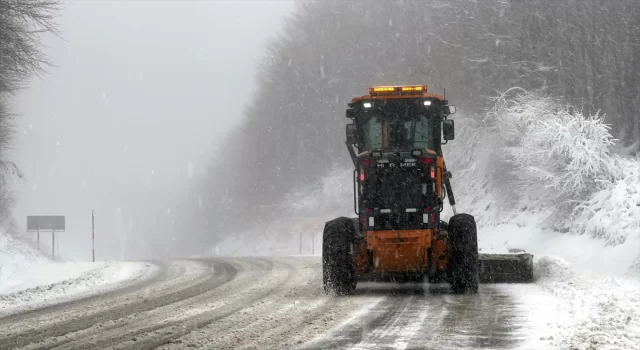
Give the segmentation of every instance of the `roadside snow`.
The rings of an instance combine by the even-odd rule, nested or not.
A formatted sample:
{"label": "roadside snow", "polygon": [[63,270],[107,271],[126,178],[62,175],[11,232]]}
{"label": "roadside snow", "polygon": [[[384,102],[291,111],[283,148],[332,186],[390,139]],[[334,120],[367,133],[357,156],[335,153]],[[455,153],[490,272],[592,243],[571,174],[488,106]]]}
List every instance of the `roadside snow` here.
{"label": "roadside snow", "polygon": [[640,282],[633,267],[635,258],[640,250],[640,239],[630,236],[625,243],[615,246],[607,246],[606,242],[585,236],[575,236],[551,231],[513,225],[501,225],[493,227],[479,227],[479,240],[482,252],[502,252],[510,248],[521,248],[534,255],[534,272],[536,276],[536,283],[546,294],[534,293],[517,296],[527,303],[536,306],[537,312],[531,315],[531,322],[537,325],[538,332],[532,334],[528,345],[542,341],[557,348],[581,350],[598,349],[640,349]]}
{"label": "roadside snow", "polygon": [[0,255],[0,259],[2,259],[2,271],[0,275],[0,295],[13,293],[28,289],[42,285],[47,285],[58,282],[78,278],[83,275],[104,266],[104,263],[58,262],[47,261],[46,259],[29,260],[19,256],[13,255],[13,260],[8,265],[6,255]]}
{"label": "roadside snow", "polygon": [[538,262],[538,268],[545,273],[537,283],[549,293],[555,296],[560,303],[559,311],[568,316],[561,322],[554,318],[548,320],[548,330],[555,334],[550,334],[549,339],[552,344],[562,349],[574,349],[578,350],[597,349],[640,349],[640,282],[625,278],[578,273],[570,269],[570,265],[558,258],[543,257]]}
{"label": "roadside snow", "polygon": [[[88,267],[89,263],[52,263],[47,266],[41,266],[52,273],[51,277],[40,280],[36,277],[28,279],[38,286],[6,294],[0,294],[0,315],[41,307],[106,292],[117,288],[138,279],[143,279],[152,274],[155,269],[152,264],[140,262],[100,262]],[[67,269],[75,273],[82,271],[76,278],[67,278],[71,273],[61,272]],[[43,282],[58,279],[53,283]]]}
{"label": "roadside snow", "polygon": [[141,262],[54,262],[44,257],[28,245],[0,232],[0,315],[48,305],[114,289],[128,282],[149,276],[156,270],[153,264]]}

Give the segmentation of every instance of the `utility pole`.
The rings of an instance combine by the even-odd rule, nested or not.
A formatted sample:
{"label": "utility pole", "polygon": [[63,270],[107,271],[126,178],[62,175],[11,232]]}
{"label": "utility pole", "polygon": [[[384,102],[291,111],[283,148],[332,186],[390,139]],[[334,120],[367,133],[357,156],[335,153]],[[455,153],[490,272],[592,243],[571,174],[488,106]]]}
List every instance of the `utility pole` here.
{"label": "utility pole", "polygon": [[95,262],[95,224],[94,215],[94,211],[92,208],[92,262]]}
{"label": "utility pole", "polygon": [[55,230],[52,230],[52,260],[55,260]]}
{"label": "utility pole", "polygon": [[37,247],[39,251],[40,245],[40,232],[38,227],[37,232]]}

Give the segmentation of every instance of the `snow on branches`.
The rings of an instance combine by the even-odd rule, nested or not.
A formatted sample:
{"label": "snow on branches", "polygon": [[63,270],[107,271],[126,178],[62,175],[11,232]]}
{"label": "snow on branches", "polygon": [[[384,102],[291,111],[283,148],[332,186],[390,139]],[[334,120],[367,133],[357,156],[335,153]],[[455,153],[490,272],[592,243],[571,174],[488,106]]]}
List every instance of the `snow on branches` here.
{"label": "snow on branches", "polygon": [[495,104],[487,115],[487,121],[493,124],[505,143],[504,152],[507,162],[514,167],[512,171],[523,190],[552,200],[581,198],[601,188],[600,183],[610,183],[621,176],[618,170],[618,158],[610,153],[609,148],[615,141],[610,132],[609,126],[604,123],[604,117],[600,115],[585,115],[569,106],[564,105],[550,97],[540,95],[518,88],[512,88],[495,98]]}
{"label": "snow on branches", "polygon": [[586,115],[552,98],[518,88],[511,88],[494,98],[494,105],[484,119],[489,137],[498,138],[501,145],[494,156],[496,162],[505,162],[514,179],[508,183],[494,183],[498,192],[507,189],[515,198],[513,209],[530,212],[551,212],[551,216],[544,219],[554,228],[577,234],[584,234],[605,240],[609,244],[617,245],[623,243],[631,236],[640,237],[640,162],[636,159],[627,159],[617,156],[611,150],[617,144],[610,132],[609,126],[604,123],[604,116],[598,114]]}
{"label": "snow on branches", "polygon": [[[575,208],[571,220],[571,229],[578,234],[587,234],[593,237],[605,239],[608,244],[616,245],[624,243],[630,236],[640,240],[640,162],[636,159],[620,159],[620,170],[623,176],[614,183],[608,185],[603,189],[595,193],[587,200],[582,202]],[[638,259],[638,267],[640,272],[640,253]]]}

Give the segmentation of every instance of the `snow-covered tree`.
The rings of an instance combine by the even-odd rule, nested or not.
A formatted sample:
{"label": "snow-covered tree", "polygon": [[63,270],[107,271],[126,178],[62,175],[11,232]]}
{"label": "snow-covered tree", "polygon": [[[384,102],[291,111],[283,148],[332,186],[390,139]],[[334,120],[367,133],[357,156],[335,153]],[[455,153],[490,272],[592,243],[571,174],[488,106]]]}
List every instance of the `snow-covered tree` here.
{"label": "snow-covered tree", "polygon": [[505,142],[504,151],[512,173],[518,178],[521,191],[537,197],[553,201],[561,199],[575,199],[586,193],[591,193],[599,188],[598,183],[603,181],[610,183],[619,177],[617,157],[611,155],[609,149],[614,143],[609,126],[605,124],[603,116],[597,114],[586,115],[548,96],[542,96],[517,89],[511,89],[495,99],[496,103],[487,116],[487,121],[495,125],[499,134]]}

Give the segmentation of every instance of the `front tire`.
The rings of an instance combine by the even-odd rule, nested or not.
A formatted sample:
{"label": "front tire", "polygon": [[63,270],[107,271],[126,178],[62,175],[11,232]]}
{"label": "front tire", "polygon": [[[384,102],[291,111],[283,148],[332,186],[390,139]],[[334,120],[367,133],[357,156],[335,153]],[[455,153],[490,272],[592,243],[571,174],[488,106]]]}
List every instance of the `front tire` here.
{"label": "front tire", "polygon": [[345,295],[352,294],[356,287],[356,282],[354,261],[352,249],[353,239],[356,232],[352,219],[344,217],[340,217],[326,223],[324,228],[323,237],[322,259],[323,263],[323,279],[324,291],[328,294]]}
{"label": "front tire", "polygon": [[449,233],[450,263],[449,276],[452,289],[455,294],[474,294],[478,292],[479,282],[479,259],[477,239],[477,229],[474,217],[468,214],[459,214],[454,216],[450,219],[448,229]]}

